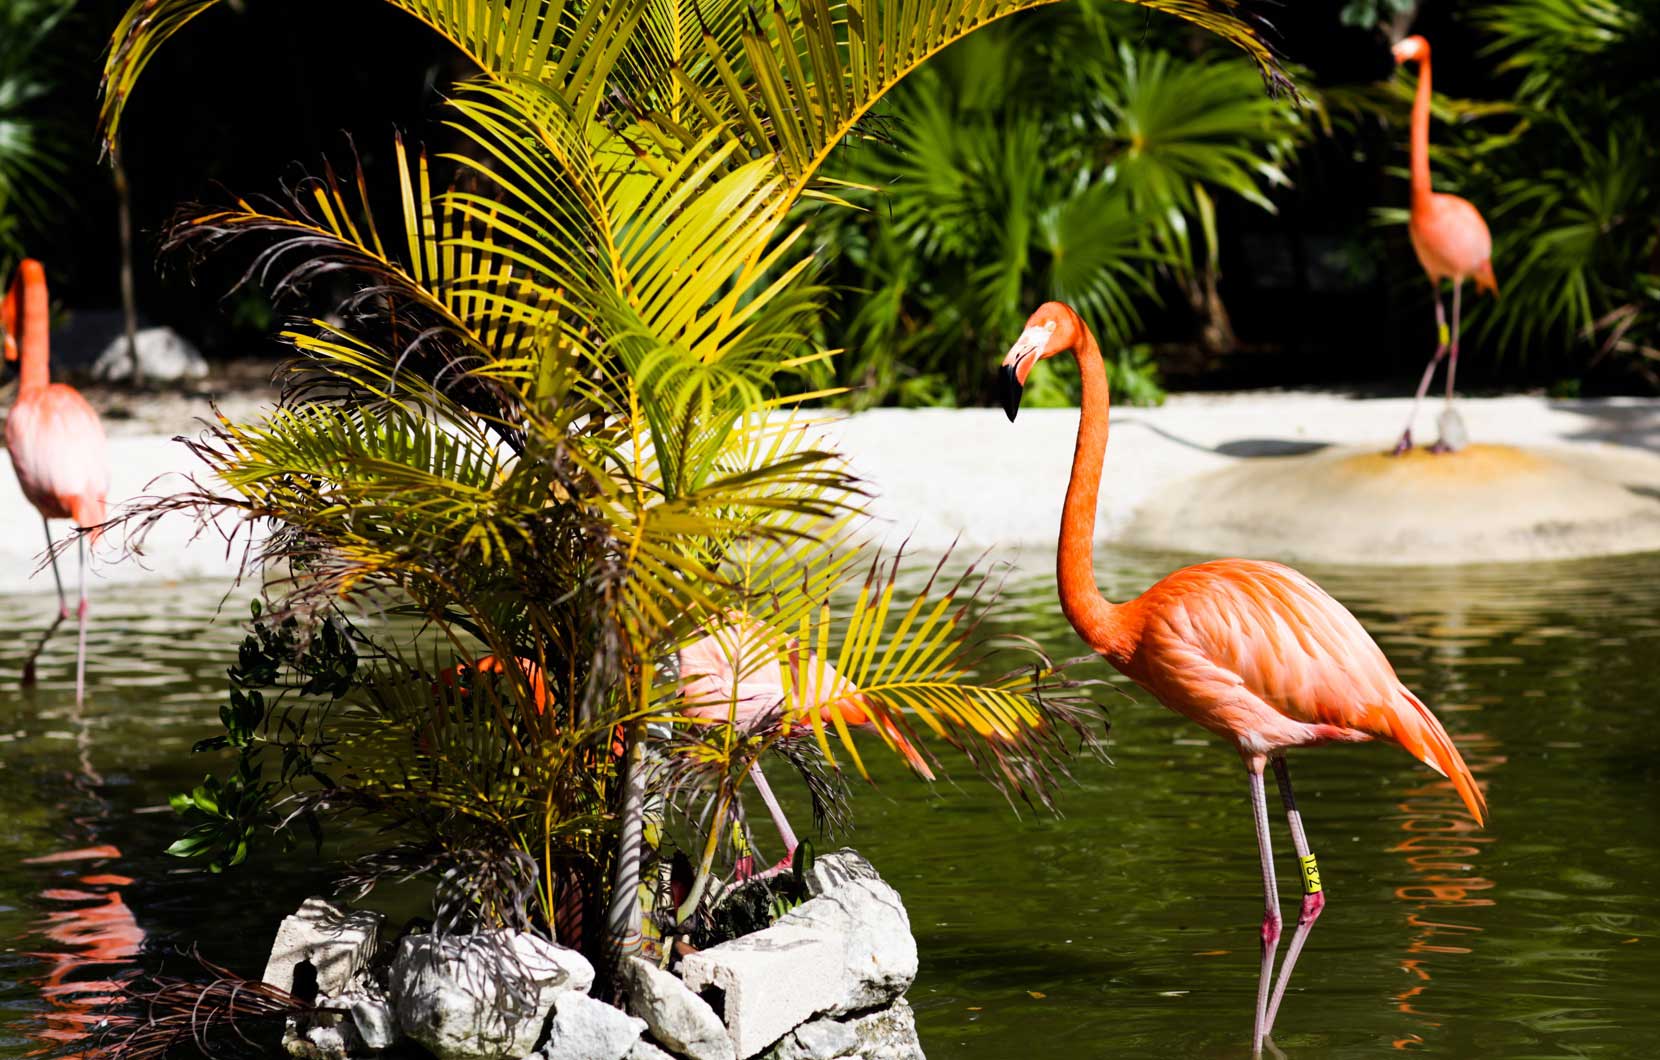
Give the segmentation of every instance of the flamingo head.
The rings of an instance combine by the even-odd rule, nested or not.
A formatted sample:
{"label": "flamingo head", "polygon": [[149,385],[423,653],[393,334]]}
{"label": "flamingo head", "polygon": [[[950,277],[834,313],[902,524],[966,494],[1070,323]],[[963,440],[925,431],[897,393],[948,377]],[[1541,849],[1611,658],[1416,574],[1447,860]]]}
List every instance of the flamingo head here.
{"label": "flamingo head", "polygon": [[999,392],[1004,410],[1011,423],[1016,418],[1024,386],[1033,367],[1037,362],[1072,348],[1079,337],[1079,324],[1077,314],[1063,303],[1051,301],[1038,308],[1029,318],[1021,334],[1002,361],[999,374]]}
{"label": "flamingo head", "polygon": [[1427,41],[1422,35],[1413,35],[1398,42],[1393,46],[1392,51],[1395,62],[1399,64],[1423,60],[1429,56],[1429,46]]}

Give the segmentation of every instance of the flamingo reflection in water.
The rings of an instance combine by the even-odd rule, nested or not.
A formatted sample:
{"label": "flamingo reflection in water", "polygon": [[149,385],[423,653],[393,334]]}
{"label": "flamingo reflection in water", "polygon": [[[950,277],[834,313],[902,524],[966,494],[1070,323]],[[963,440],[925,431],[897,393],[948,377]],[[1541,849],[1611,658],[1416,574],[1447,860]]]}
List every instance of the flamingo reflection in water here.
{"label": "flamingo reflection in water", "polygon": [[[1400,967],[1410,975],[1409,985],[1393,997],[1399,1012],[1414,1017],[1426,1029],[1439,1028],[1440,1020],[1416,1007],[1432,980],[1431,957],[1458,957],[1470,954],[1472,937],[1484,930],[1476,924],[1461,922],[1457,911],[1495,906],[1497,900],[1489,894],[1497,884],[1479,873],[1473,862],[1496,837],[1481,830],[1462,810],[1462,803],[1445,783],[1428,782],[1412,787],[1397,808],[1401,811],[1400,828],[1408,837],[1389,850],[1403,856],[1416,879],[1394,889],[1395,898],[1412,906],[1405,921],[1413,931]],[[1479,732],[1459,741],[1472,773],[1480,777],[1506,762],[1496,739]],[[1426,1043],[1421,1033],[1409,1032],[1391,1042],[1395,1050],[1421,1049]]]}
{"label": "flamingo reflection in water", "polygon": [[29,1055],[89,1056],[102,1028],[117,1020],[113,1013],[122,1000],[121,972],[134,968],[146,937],[119,889],[132,884],[132,878],[106,871],[102,863],[122,856],[118,847],[101,845],[25,859],[23,864],[44,866],[81,865],[92,870],[76,877],[70,886],[47,887],[40,897],[60,907],[42,917],[39,934],[59,948],[33,954],[49,967],[39,982],[40,995],[51,1006],[41,1014],[42,1027],[32,1035],[42,1044]]}

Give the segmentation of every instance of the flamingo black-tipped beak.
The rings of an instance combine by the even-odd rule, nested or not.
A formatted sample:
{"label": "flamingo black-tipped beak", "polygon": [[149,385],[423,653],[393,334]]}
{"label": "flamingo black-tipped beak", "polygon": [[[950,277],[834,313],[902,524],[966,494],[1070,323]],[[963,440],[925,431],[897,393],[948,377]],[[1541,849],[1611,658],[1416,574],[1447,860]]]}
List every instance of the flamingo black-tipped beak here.
{"label": "flamingo black-tipped beak", "polygon": [[1023,386],[1017,375],[1016,366],[1011,364],[1004,364],[999,369],[998,388],[1000,402],[1010,422],[1015,421],[1020,405],[1023,390]]}

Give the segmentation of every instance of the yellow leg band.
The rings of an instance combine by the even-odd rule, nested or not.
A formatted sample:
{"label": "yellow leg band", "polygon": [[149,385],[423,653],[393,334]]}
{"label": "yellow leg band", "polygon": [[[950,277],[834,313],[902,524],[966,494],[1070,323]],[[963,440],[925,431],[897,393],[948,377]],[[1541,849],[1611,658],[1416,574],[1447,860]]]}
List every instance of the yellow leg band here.
{"label": "yellow leg band", "polygon": [[1444,322],[1438,322],[1438,330],[1439,344],[1446,347],[1450,341],[1450,333],[1448,325]]}
{"label": "yellow leg band", "polygon": [[1314,854],[1311,853],[1300,858],[1303,881],[1303,888],[1305,895],[1310,895],[1320,892],[1322,888],[1318,865]]}

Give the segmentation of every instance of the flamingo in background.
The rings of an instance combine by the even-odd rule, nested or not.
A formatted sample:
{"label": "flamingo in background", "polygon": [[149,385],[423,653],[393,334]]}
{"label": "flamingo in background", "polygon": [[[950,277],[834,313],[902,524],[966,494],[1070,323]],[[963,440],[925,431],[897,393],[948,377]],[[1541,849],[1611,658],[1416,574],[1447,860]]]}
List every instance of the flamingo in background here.
{"label": "flamingo in background", "polygon": [[[1434,294],[1438,344],[1418,386],[1411,414],[1394,452],[1397,456],[1412,449],[1411,429],[1440,359],[1449,356],[1446,387],[1447,411],[1452,409],[1459,342],[1461,289],[1465,279],[1474,279],[1477,289],[1500,295],[1491,263],[1491,238],[1488,226],[1475,206],[1461,197],[1432,192],[1428,154],[1431,89],[1430,47],[1425,37],[1415,35],[1398,42],[1391,51],[1397,63],[1419,62],[1419,78],[1411,114],[1410,133],[1411,201],[1409,235],[1419,261],[1431,281]],[[1439,294],[1441,280],[1450,279],[1453,284],[1453,314],[1450,334]],[[1462,444],[1449,444],[1445,428],[1431,452],[1446,452]]]}
{"label": "flamingo in background", "polygon": [[[808,648],[805,653],[797,640],[789,639],[740,610],[727,613],[727,623],[679,651],[681,711],[688,716],[747,729],[782,711],[787,702],[815,706],[821,723],[833,725],[836,714],[848,727],[876,727],[898,748],[916,773],[931,781],[935,777],[926,760],[892,720],[875,713],[864,693]],[[787,864],[799,841],[762,772],[758,761],[750,766],[750,776],[777,829],[786,852],[782,864]],[[747,854],[740,859],[737,874],[741,879],[751,874],[754,862]],[[787,682],[784,669],[786,661],[791,671]]]}
{"label": "flamingo in background", "polygon": [[[1259,853],[1266,909],[1261,929],[1262,954],[1252,1048],[1260,1054],[1298,956],[1326,902],[1318,871],[1297,807],[1284,754],[1293,748],[1378,739],[1396,743],[1450,780],[1479,824],[1484,816],[1485,800],[1453,742],[1427,706],[1402,684],[1380,649],[1350,612],[1301,573],[1276,563],[1229,558],[1180,569],[1129,602],[1110,604],[1097,589],[1093,572],[1093,540],[1098,494],[1108,436],[1109,394],[1102,356],[1094,337],[1074,309],[1054,301],[1037,309],[1001,364],[1004,411],[1014,421],[1024,384],[1037,361],[1072,350],[1082,378],[1081,418],[1060,528],[1057,567],[1059,597],[1064,615],[1087,645],[1169,708],[1235,745],[1245,764]],[[1301,911],[1271,1000],[1268,995],[1281,928],[1263,774],[1272,762],[1304,883]]]}
{"label": "flamingo in background", "polygon": [[[11,462],[24,495],[41,515],[60,603],[60,614],[46,636],[68,615],[68,608],[52,542],[49,519],[70,519],[82,530],[90,529],[95,543],[99,525],[104,521],[109,478],[105,435],[97,413],[72,386],[50,383],[48,297],[44,269],[38,261],[24,260],[0,308],[6,360],[19,359],[19,316],[21,325],[21,359],[19,392],[6,420],[5,439]],[[88,602],[85,580],[85,538],[77,540],[79,567],[78,639],[76,673],[76,703],[83,699]],[[32,675],[34,658],[45,644],[45,636],[25,666],[25,681]]]}

